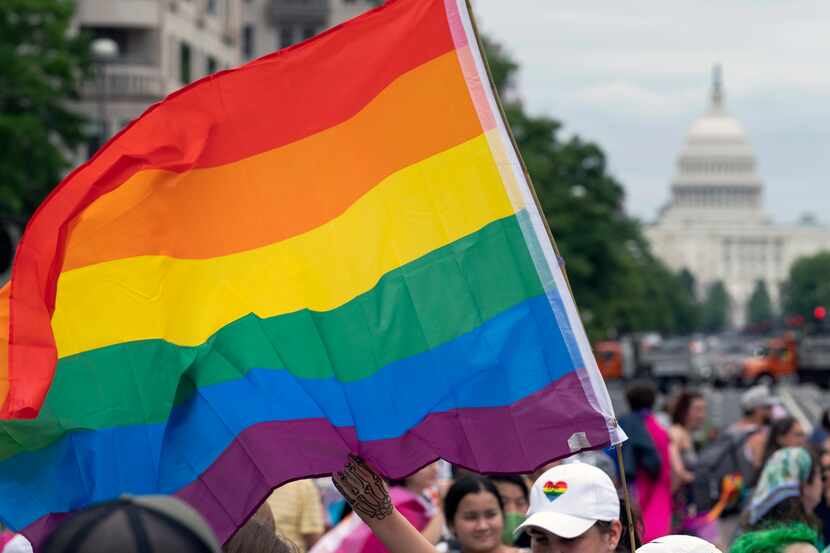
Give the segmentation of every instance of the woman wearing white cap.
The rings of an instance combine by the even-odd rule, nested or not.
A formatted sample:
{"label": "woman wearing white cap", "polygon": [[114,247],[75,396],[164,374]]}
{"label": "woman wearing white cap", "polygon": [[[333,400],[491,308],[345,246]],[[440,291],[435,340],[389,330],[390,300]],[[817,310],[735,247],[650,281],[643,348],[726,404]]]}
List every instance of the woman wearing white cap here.
{"label": "woman wearing white cap", "polygon": [[[554,467],[542,474],[531,489],[528,517],[516,531],[530,534],[532,553],[613,553],[619,551],[629,551],[628,531],[620,519],[621,505],[613,481],[600,469],[584,463],[573,463]],[[333,476],[333,481],[348,502],[391,553],[435,553],[435,548],[392,506],[384,480],[360,459],[351,458],[343,471]]]}
{"label": "woman wearing white cap", "polygon": [[553,467],[541,475],[531,488],[530,505],[527,519],[516,531],[526,531],[531,537],[532,552],[537,553],[611,553],[617,551],[630,551],[630,540],[627,527],[621,521],[621,504],[616,488],[607,474],[599,468],[583,463],[571,463]]}

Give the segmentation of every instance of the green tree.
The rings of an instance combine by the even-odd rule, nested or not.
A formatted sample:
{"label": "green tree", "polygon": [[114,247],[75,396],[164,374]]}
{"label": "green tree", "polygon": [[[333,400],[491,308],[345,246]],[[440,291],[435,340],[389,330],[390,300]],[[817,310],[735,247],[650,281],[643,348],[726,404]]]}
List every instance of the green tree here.
{"label": "green tree", "polygon": [[693,299],[696,299],[697,295],[697,284],[696,280],[694,276],[688,269],[684,268],[678,273],[678,277],[687,294]]}
{"label": "green tree", "polygon": [[823,306],[830,309],[830,252],[823,252],[815,255],[798,259],[791,267],[788,280],[784,288],[784,307],[787,315],[793,315],[798,314],[802,315],[808,320],[812,319],[813,311],[817,306]]}
{"label": "green tree", "polygon": [[771,322],[774,316],[771,299],[765,281],[758,279],[747,304],[747,308],[746,319],[749,326],[753,326]]}
{"label": "green tree", "polygon": [[517,65],[498,44],[484,38],[485,51],[497,90],[504,101],[506,114],[538,194],[541,207],[565,261],[571,287],[589,334],[595,339],[631,331],[654,330],[665,332],[689,332],[697,325],[693,297],[685,291],[682,282],[651,254],[638,222],[624,212],[624,188],[609,174],[605,154],[597,144],[579,137],[561,138],[561,124],[551,117],[529,115],[515,93]]}
{"label": "green tree", "polygon": [[731,299],[722,281],[717,281],[709,286],[707,290],[705,299],[702,306],[702,327],[704,331],[712,333],[723,331],[727,326],[729,322],[729,312],[731,304]]}
{"label": "green tree", "polygon": [[0,5],[0,215],[25,220],[70,167],[67,153],[77,147],[84,139],[82,118],[68,108],[68,101],[78,99],[80,86],[89,67],[88,42],[83,36],[69,36],[69,27],[74,5],[70,0],[1,0]]}

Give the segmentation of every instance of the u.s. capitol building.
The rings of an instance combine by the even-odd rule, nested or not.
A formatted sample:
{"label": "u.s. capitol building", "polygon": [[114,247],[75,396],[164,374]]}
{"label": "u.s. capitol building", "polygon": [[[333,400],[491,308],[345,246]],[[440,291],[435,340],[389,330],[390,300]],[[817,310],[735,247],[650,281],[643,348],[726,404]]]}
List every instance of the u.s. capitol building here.
{"label": "u.s. capitol building", "polygon": [[758,173],[755,156],[740,122],[726,113],[719,67],[715,67],[710,109],[691,126],[685,145],[677,159],[675,175],[671,183],[670,199],[660,213],[657,222],[647,228],[646,233],[655,254],[674,270],[687,269],[695,276],[701,296],[708,286],[719,280],[723,281],[732,300],[731,323],[740,327],[745,320],[747,302],[758,280],[764,280],[775,304],[779,302],[781,285],[786,281],[791,265],[800,257],[830,249],[830,228],[808,220],[794,225],[775,224],[763,211],[763,183]]}

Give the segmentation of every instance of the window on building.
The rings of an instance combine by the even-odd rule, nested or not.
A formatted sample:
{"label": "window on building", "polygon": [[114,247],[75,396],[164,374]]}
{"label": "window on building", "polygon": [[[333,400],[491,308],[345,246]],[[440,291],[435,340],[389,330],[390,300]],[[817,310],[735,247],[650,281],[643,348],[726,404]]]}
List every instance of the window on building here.
{"label": "window on building", "polygon": [[242,34],[242,46],[243,54],[248,60],[254,56],[254,26],[251,24],[247,24],[243,27]]}
{"label": "window on building", "polygon": [[208,14],[214,15],[218,12],[217,8],[218,2],[217,0],[207,0],[207,3],[206,10]]}
{"label": "window on building", "polygon": [[208,55],[206,65],[206,72],[208,75],[216,72],[218,68],[218,64],[216,59]]}
{"label": "window on building", "polygon": [[180,81],[184,84],[190,83],[192,79],[192,54],[190,46],[185,42],[181,42],[179,50],[179,63]]}
{"label": "window on building", "polygon": [[283,26],[278,29],[277,34],[277,48],[284,48],[290,46],[295,43],[295,39],[294,30],[291,26]]}

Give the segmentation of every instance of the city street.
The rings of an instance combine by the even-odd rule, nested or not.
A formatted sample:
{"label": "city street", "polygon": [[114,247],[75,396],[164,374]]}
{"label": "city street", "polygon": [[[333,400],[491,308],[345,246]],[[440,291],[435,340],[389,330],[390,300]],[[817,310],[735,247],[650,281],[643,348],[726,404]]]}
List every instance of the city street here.
{"label": "city street", "polygon": [[[823,409],[830,406],[826,392],[811,384],[786,383],[775,386],[773,392],[781,401],[782,406],[804,425],[808,432],[812,431],[813,426],[817,424]],[[740,418],[740,397],[745,389],[733,387],[725,388],[715,388],[704,384],[699,389],[705,394],[708,404],[710,421],[720,428],[724,428]],[[628,409],[625,398],[625,384],[621,381],[609,381],[607,385],[617,416],[627,413]],[[664,395],[659,399],[661,403],[667,399]]]}

